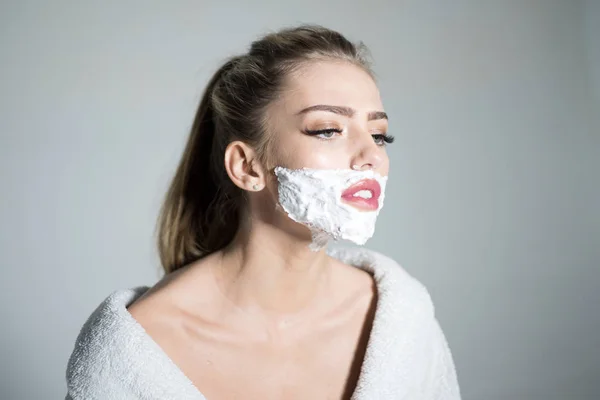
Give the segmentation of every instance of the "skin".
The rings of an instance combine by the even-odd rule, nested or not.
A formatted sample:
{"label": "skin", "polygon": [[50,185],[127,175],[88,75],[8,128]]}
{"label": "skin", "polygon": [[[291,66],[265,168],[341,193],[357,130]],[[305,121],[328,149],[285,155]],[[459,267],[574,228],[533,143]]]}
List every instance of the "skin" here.
{"label": "skin", "polygon": [[[360,68],[345,62],[322,61],[309,63],[287,79],[280,97],[266,111],[270,148],[270,165],[262,164],[251,147],[240,141],[230,143],[225,154],[225,166],[231,180],[249,194],[247,217],[229,246],[168,275],[128,308],[132,315],[209,400],[242,398],[279,399],[349,399],[356,385],[373,319],[377,295],[373,278],[365,271],[344,264],[326,255],[325,251],[313,252],[308,249],[311,239],[309,229],[293,221],[275,207],[277,196],[277,182],[272,170],[277,165],[293,168],[350,168],[356,164],[362,169],[372,169],[387,177],[389,162],[386,151],[371,135],[387,133],[387,119],[382,118],[383,107],[378,89],[371,77]],[[342,133],[327,133],[319,137],[308,135],[306,130],[338,128]],[[307,109],[316,105],[343,106],[353,111],[342,110]]]}

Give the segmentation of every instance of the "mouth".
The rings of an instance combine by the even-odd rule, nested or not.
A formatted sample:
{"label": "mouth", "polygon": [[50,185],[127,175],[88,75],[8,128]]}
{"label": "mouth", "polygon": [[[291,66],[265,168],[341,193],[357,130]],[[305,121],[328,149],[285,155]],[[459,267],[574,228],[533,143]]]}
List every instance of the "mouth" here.
{"label": "mouth", "polygon": [[379,206],[379,198],[381,194],[381,188],[378,182],[373,179],[365,179],[349,187],[342,193],[341,198],[347,203],[357,208],[372,211],[377,210]]}

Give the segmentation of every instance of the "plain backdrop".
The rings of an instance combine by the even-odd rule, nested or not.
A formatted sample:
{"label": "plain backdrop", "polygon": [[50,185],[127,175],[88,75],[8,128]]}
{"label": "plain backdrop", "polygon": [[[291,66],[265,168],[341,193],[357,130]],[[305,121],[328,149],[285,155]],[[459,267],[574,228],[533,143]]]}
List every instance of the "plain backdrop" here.
{"label": "plain backdrop", "polygon": [[428,287],[454,356],[464,400],[600,399],[600,127],[600,1],[561,0],[265,1],[12,1],[0,4],[0,399],[45,399],[65,397],[65,367],[81,325],[97,305],[115,289],[154,283],[161,276],[152,234],[159,205],[183,148],[199,98],[208,78],[226,57],[246,50],[250,42],[264,33],[299,23],[320,23],[369,45],[395,143],[388,147],[392,165],[386,200],[374,237],[366,246],[389,255]]}

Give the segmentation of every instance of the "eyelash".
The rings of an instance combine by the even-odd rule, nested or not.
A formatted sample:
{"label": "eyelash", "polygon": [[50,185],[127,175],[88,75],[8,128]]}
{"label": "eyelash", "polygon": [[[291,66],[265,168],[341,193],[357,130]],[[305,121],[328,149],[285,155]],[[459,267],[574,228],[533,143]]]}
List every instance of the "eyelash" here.
{"label": "eyelash", "polygon": [[[375,134],[371,136],[376,140],[382,140],[382,143],[376,143],[380,146],[384,146],[393,143],[395,138],[391,135],[385,134]],[[328,128],[330,129],[314,130],[306,130],[306,133],[313,136],[316,136],[329,133],[342,133],[342,130],[335,128]],[[321,140],[328,140],[332,137],[317,137]]]}

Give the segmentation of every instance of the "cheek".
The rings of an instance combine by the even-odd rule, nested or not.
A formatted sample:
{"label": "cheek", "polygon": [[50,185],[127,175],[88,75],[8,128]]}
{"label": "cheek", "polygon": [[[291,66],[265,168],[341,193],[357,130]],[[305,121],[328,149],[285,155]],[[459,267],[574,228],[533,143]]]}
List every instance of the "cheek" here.
{"label": "cheek", "polygon": [[386,152],[384,152],[382,157],[382,161],[381,166],[378,170],[378,172],[382,175],[387,176],[389,173],[389,168],[390,164],[389,157]]}
{"label": "cheek", "polygon": [[274,149],[276,164],[294,169],[307,167],[308,168],[324,169],[347,168],[350,158],[347,148],[342,145],[342,141],[324,141],[308,136],[299,136],[289,140],[279,142],[277,147]]}
{"label": "cheek", "polygon": [[308,148],[300,147],[296,147],[294,151],[289,153],[286,157],[281,160],[281,165],[294,169],[303,168],[313,168],[320,169],[331,168],[332,162],[331,155],[321,151],[314,151],[309,145]]}
{"label": "cheek", "polygon": [[310,166],[314,168],[325,169],[348,168],[350,159],[349,155],[342,151],[330,151],[316,151],[311,154],[310,158],[307,157],[311,164],[306,166]]}

